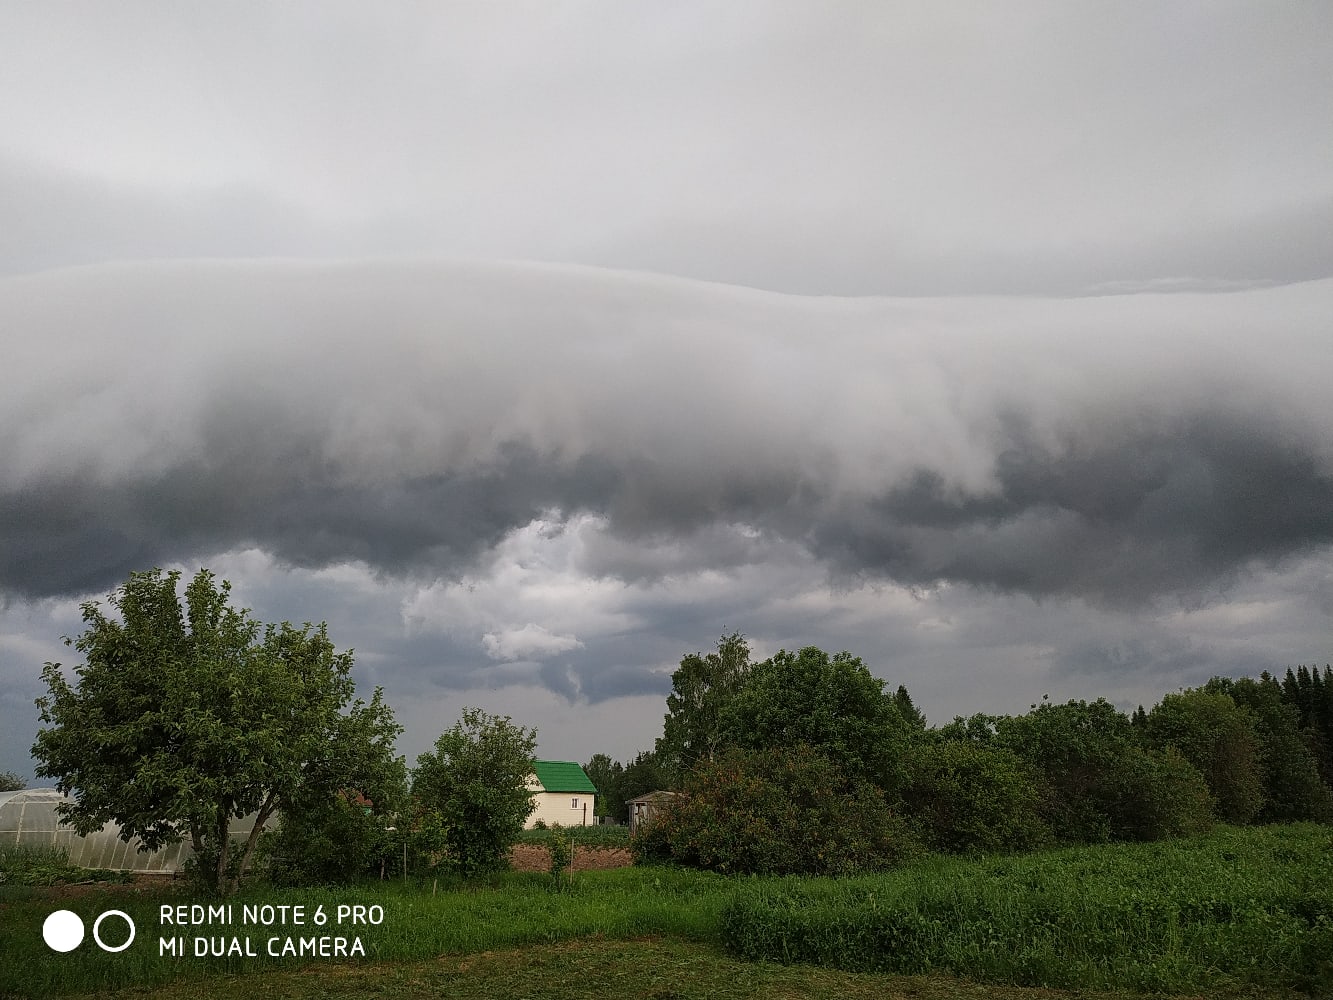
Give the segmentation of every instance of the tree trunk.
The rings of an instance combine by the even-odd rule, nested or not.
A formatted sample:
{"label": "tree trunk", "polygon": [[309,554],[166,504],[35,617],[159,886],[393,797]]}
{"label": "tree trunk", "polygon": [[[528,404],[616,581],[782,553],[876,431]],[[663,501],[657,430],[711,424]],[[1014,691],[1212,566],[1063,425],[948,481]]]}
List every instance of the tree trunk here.
{"label": "tree trunk", "polygon": [[220,806],[217,811],[216,830],[218,850],[214,888],[221,895],[227,895],[232,887],[226,875],[230,844],[229,835],[229,809]]}
{"label": "tree trunk", "polygon": [[248,866],[259,837],[276,808],[276,792],[271,791],[266,798],[256,816],[254,825],[247,840],[237,872],[236,878],[232,879],[229,886],[229,893],[234,892],[238,885],[240,873]]}

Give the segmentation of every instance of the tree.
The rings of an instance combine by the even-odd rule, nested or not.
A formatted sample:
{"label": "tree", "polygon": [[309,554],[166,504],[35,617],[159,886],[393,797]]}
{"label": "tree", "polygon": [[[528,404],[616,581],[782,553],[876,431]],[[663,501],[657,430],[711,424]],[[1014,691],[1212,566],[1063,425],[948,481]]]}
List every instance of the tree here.
{"label": "tree", "polygon": [[1247,824],[1258,814],[1263,804],[1263,777],[1259,760],[1259,743],[1251,715],[1237,705],[1229,695],[1195,689],[1164,696],[1138,727],[1149,745],[1159,749],[1174,747],[1201,772],[1216,803],[1218,817],[1228,823]]}
{"label": "tree", "polygon": [[411,792],[423,807],[437,811],[443,820],[447,863],[466,878],[505,866],[508,851],[536,806],[527,780],[535,771],[536,731],[514,725],[508,716],[501,718],[468,707],[457,724],[438,738],[433,751],[419,755]]}
{"label": "tree", "polygon": [[1309,734],[1324,785],[1333,788],[1333,667],[1326,665],[1322,673],[1315,667],[1300,665],[1295,672],[1289,668],[1281,685],[1283,702],[1295,708],[1298,714],[1300,727]]}
{"label": "tree", "polygon": [[715,653],[686,655],[672,676],[673,692],[668,698],[668,712],[665,718],[663,736],[657,741],[656,754],[660,763],[678,777],[688,773],[702,760],[711,760],[723,747],[723,735],[718,725],[722,712],[744,683],[751,670],[749,647],[742,634],[738,632],[721,638]]}
{"label": "tree", "polygon": [[1044,701],[1024,716],[996,718],[994,746],[1009,750],[1035,768],[1045,779],[1044,813],[1058,840],[1077,843],[1096,843],[1111,840],[1116,823],[1113,814],[1120,795],[1119,766],[1133,744],[1130,719],[1102,698],[1094,702],[1072,701],[1061,706]]}
{"label": "tree", "polygon": [[[98,601],[83,605],[84,633],[64,641],[86,657],[72,686],[54,662],[42,669],[49,694],[37,700],[43,724],[32,751],[39,775],[55,778],[61,791],[75,794],[76,802],[61,806],[62,817],[84,835],[114,820],[127,841],[137,836],[149,851],[189,836],[204,885],[223,894],[233,891],[268,821],[303,796],[318,797],[373,784],[367,763],[392,758],[392,744],[400,730],[378,690],[370,705],[353,700],[352,654],[335,652],[324,624],[295,628],[286,622],[265,627],[229,605],[230,584],[201,569],[186,588],[184,606],[176,593],[180,573],[136,572],[107,598],[120,620],[105,613]],[[229,837],[230,821],[254,813],[254,830],[237,854]]]}
{"label": "tree", "polygon": [[389,849],[390,832],[408,805],[406,761],[394,753],[394,742],[400,731],[377,689],[369,706],[339,718],[331,734],[329,755],[311,763],[304,786],[284,803],[277,832],[266,834],[269,877],[274,881],[296,885],[345,883],[378,871]]}
{"label": "tree", "polygon": [[597,803],[597,815],[610,817],[621,823],[628,822],[628,800],[649,792],[666,789],[672,786],[671,774],[660,763],[656,751],[645,751],[638,754],[625,766],[604,754],[595,754],[585,767],[585,771],[598,790]]}
{"label": "tree", "polygon": [[892,794],[899,790],[903,780],[902,759],[909,743],[909,725],[901,716],[894,696],[884,691],[884,682],[873,677],[860,659],[844,651],[831,656],[816,647],[805,647],[797,653],[783,651],[754,667],[745,683],[721,712],[720,727],[725,744],[758,751],[803,742],[819,749],[846,777],[865,780]]}
{"label": "tree", "polygon": [[0,772],[0,792],[17,791],[26,787],[26,783],[16,772],[8,771]]}
{"label": "tree", "polygon": [[1238,705],[1253,713],[1255,731],[1258,737],[1260,763],[1264,778],[1264,805],[1257,817],[1258,822],[1328,821],[1333,819],[1333,795],[1320,777],[1312,732],[1300,730],[1298,709],[1283,701],[1281,686],[1265,671],[1258,680],[1246,677],[1235,679],[1214,677],[1203,687],[1206,692],[1227,694]]}
{"label": "tree", "polygon": [[673,787],[670,773],[661,763],[656,753],[651,751],[641,751],[626,766],[620,785],[620,812],[628,822],[628,800],[656,791],[669,789]]}
{"label": "tree", "polygon": [[622,799],[621,787],[624,771],[623,765],[604,754],[595,754],[584,766],[585,773],[597,789],[595,804],[595,814],[600,817],[608,817],[620,819],[618,812],[624,812],[623,802],[619,811],[616,808],[618,800]]}
{"label": "tree", "polygon": [[1174,748],[1145,749],[1137,744],[1132,720],[1102,698],[1094,702],[1072,701],[1060,706],[1044,701],[1025,716],[997,718],[995,746],[1010,750],[1045,775],[1043,813],[1059,841],[1093,843],[1115,840],[1149,840],[1203,831],[1211,824],[1213,803],[1202,774]]}
{"label": "tree", "polygon": [[978,713],[968,717],[956,716],[953,721],[931,732],[932,739],[943,741],[962,741],[988,746],[994,744],[997,738],[997,725],[1002,717]]}
{"label": "tree", "polygon": [[1178,836],[1191,836],[1206,832],[1213,824],[1214,803],[1203,774],[1174,747],[1169,746],[1160,751],[1133,746],[1128,748],[1110,776],[1109,814],[1111,839],[1149,841]]}
{"label": "tree", "polygon": [[893,696],[894,703],[902,719],[914,733],[924,733],[928,725],[924,714],[915,706],[904,684],[899,686]]}

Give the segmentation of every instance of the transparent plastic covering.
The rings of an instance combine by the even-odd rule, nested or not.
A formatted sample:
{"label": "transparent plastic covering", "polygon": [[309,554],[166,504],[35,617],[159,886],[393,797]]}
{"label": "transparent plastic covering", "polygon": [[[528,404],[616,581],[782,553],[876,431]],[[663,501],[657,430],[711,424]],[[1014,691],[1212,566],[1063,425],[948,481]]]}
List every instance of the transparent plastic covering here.
{"label": "transparent plastic covering", "polygon": [[[81,867],[144,872],[174,872],[194,853],[187,840],[153,852],[139,851],[140,842],[136,837],[128,842],[120,838],[120,826],[109,822],[99,831],[84,837],[61,822],[56,808],[60,803],[75,801],[55,789],[39,788],[0,793],[0,850],[12,845],[61,847],[67,851],[71,863]],[[233,837],[246,838],[253,827],[253,816],[232,821],[231,832]]]}

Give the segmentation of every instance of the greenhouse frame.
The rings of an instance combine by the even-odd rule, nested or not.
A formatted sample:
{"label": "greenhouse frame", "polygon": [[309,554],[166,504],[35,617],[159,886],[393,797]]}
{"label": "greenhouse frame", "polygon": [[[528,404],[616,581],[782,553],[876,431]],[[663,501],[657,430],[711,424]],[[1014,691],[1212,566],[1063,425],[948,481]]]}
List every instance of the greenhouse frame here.
{"label": "greenhouse frame", "polygon": [[[182,841],[156,851],[140,851],[140,839],[122,840],[119,824],[107,823],[98,831],[83,837],[60,820],[57,805],[76,801],[54,788],[37,788],[0,793],[0,851],[13,846],[61,848],[67,852],[71,864],[87,868],[154,873],[175,873],[194,853],[188,841]],[[230,832],[234,837],[247,838],[253,826],[253,815],[233,821]]]}

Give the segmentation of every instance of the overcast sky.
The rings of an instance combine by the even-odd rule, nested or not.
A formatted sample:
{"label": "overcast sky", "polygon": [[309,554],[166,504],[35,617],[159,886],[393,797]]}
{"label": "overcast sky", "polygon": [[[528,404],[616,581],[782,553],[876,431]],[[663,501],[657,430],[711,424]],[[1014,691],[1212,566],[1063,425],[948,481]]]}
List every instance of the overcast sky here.
{"label": "overcast sky", "polygon": [[1333,6],[1324,3],[348,4],[3,4],[0,16],[0,767],[29,776],[43,661],[79,662],[59,639],[81,631],[79,606],[150,566],[216,570],[261,620],[327,620],[336,645],[354,648],[361,689],[381,685],[407,729],[400,748],[413,760],[471,704],[539,729],[540,756],[579,760],[652,748],[679,658],[741,630],[761,656],[810,644],[859,654],[878,677],[906,686],[933,723],[980,711],[1021,712],[1043,695],[1149,705],[1181,686],[1333,658],[1333,60]]}

